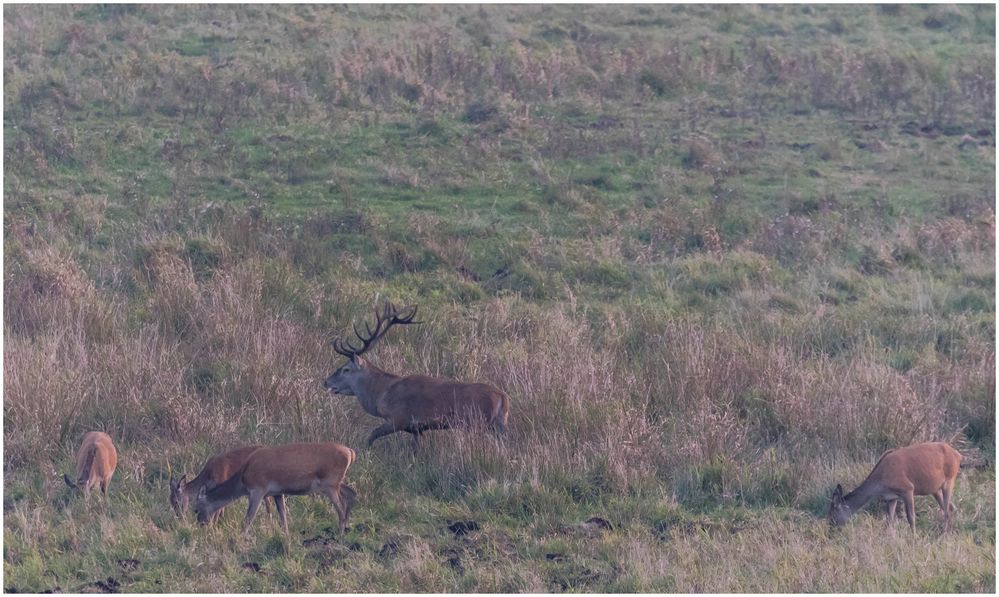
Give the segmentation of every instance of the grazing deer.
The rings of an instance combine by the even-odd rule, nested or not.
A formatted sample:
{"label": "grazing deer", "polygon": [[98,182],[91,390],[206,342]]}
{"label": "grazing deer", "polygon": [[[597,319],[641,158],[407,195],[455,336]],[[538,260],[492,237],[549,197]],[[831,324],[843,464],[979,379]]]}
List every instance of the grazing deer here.
{"label": "grazing deer", "polygon": [[915,530],[914,495],[934,495],[944,514],[945,530],[949,529],[951,511],[956,509],[951,500],[955,480],[960,468],[961,455],[947,443],[931,442],[886,451],[863,483],[844,497],[841,485],[836,485],[827,517],[833,525],[842,525],[872,498],[886,499],[889,525],[894,518],[899,499],[903,502],[907,519],[912,530]]}
{"label": "grazing deer", "polygon": [[333,393],[356,396],[367,413],[387,421],[373,431],[366,442],[369,447],[380,437],[402,431],[412,434],[414,451],[422,433],[427,430],[448,428],[481,420],[499,432],[505,432],[508,418],[509,397],[499,389],[485,383],[466,383],[420,375],[399,376],[385,372],[361,357],[395,324],[414,324],[417,307],[413,306],[398,310],[387,302],[380,314],[377,310],[374,330],[365,323],[366,337],[354,325],[354,331],[362,345],[358,348],[337,338],[333,342],[334,350],[349,360],[325,380],[324,387]]}
{"label": "grazing deer", "polygon": [[[197,496],[202,487],[210,490],[226,481],[243,468],[249,456],[261,446],[253,445],[235,449],[212,457],[207,461],[199,474],[191,482],[186,482],[186,474],[177,480],[170,478],[170,504],[178,517],[182,517],[189,506],[191,498]],[[223,514],[224,508],[220,508],[212,517],[213,523]],[[264,505],[270,515],[270,504],[265,500]],[[281,496],[273,496],[273,501],[277,504]]]}
{"label": "grazing deer", "polygon": [[[199,489],[196,506],[199,523],[206,524],[216,511],[243,495],[248,496],[249,504],[244,523],[244,533],[248,532],[261,501],[268,496],[303,495],[318,493],[325,494],[337,511],[341,535],[345,531],[347,520],[356,496],[354,490],[343,483],[346,472],[355,459],[355,451],[336,443],[294,444],[261,447],[250,454],[242,468],[226,481],[210,490],[203,486]],[[290,538],[285,501],[281,499],[275,501],[285,534]]]}
{"label": "grazing deer", "polygon": [[92,486],[99,483],[102,493],[107,496],[108,486],[117,464],[117,453],[110,436],[105,433],[93,431],[86,434],[77,455],[76,480],[75,482],[64,474],[64,481],[70,488],[77,489],[81,488],[88,497]]}

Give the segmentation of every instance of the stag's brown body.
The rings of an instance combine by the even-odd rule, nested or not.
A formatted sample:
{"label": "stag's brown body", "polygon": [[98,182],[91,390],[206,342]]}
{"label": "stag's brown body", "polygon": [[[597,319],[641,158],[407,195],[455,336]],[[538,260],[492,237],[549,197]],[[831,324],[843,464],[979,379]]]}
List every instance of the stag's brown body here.
{"label": "stag's brown body", "polygon": [[[256,445],[238,448],[215,456],[207,461],[199,474],[189,482],[185,482],[186,475],[177,480],[170,479],[170,503],[177,516],[182,516],[188,507],[192,498],[196,498],[202,487],[210,490],[226,481],[243,468],[250,455],[262,446]],[[220,508],[214,515],[212,521],[217,520],[222,514],[225,508]],[[272,496],[276,504],[281,496]],[[265,506],[270,513],[269,505],[265,501]]]}
{"label": "stag's brown body", "polygon": [[117,462],[117,453],[110,436],[105,433],[93,431],[85,435],[77,454],[76,481],[71,480],[68,476],[64,475],[65,482],[72,488],[81,488],[88,496],[91,487],[98,483],[102,492],[106,497],[111,478],[115,470]]}
{"label": "stag's brown body", "polygon": [[915,530],[914,496],[933,495],[944,512],[945,528],[949,528],[951,510],[956,509],[951,502],[954,483],[960,469],[961,455],[948,444],[941,442],[929,442],[887,451],[882,456],[864,482],[853,491],[844,496],[840,485],[834,491],[829,511],[829,520],[836,525],[843,524],[870,500],[877,498],[886,499],[889,524],[894,516],[899,499],[903,502],[910,527]]}
{"label": "stag's brown body", "polygon": [[387,303],[382,313],[377,313],[374,331],[369,326],[367,338],[355,330],[363,344],[360,349],[338,341],[334,342],[334,348],[339,354],[348,357],[348,361],[325,380],[324,387],[334,393],[356,396],[364,410],[374,416],[383,418],[386,422],[371,433],[367,442],[368,447],[379,437],[402,431],[412,433],[415,447],[422,432],[433,429],[443,429],[480,422],[499,432],[506,431],[509,409],[509,397],[499,389],[485,383],[467,383],[418,375],[400,376],[385,372],[361,357],[393,324],[410,324],[415,315],[416,307],[405,308],[401,312],[410,311],[407,316],[399,316],[400,312]]}
{"label": "stag's brown body", "polygon": [[[260,447],[250,454],[242,468],[228,480],[211,490],[201,488],[196,503],[199,523],[205,524],[222,507],[244,495],[248,496],[249,503],[244,525],[244,532],[248,531],[261,501],[267,496],[323,494],[330,500],[338,514],[340,531],[343,532],[356,495],[353,489],[343,483],[346,472],[356,456],[353,450],[337,443],[305,444]],[[284,500],[275,500],[285,533],[290,537]]]}

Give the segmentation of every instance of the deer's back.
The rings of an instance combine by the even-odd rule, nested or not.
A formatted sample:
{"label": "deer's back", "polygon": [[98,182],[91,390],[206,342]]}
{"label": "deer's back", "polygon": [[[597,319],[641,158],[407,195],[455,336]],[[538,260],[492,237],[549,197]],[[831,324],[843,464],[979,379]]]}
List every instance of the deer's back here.
{"label": "deer's back", "polygon": [[437,421],[450,417],[467,418],[474,416],[482,416],[487,421],[491,421],[494,415],[505,418],[506,395],[500,390],[488,384],[482,383],[467,383],[441,379],[420,375],[412,375],[401,379],[388,388],[379,404],[380,415],[395,419],[414,418],[422,422]]}
{"label": "deer's back", "polygon": [[[77,477],[81,478],[89,472],[89,479],[100,479],[109,480],[117,465],[117,453],[110,436],[104,432],[88,432],[84,437],[82,444],[77,456]],[[93,455],[91,460],[91,450]]]}
{"label": "deer's back", "polygon": [[329,480],[336,484],[342,481],[344,474],[354,459],[354,451],[344,445],[332,443],[304,443],[261,447],[251,454],[242,472],[243,483],[248,486],[279,485],[289,490],[283,493],[293,493],[297,491],[307,491],[316,480]]}
{"label": "deer's back", "polygon": [[200,473],[189,485],[197,487],[203,484],[210,488],[225,482],[245,466],[249,458],[261,446],[253,445],[235,449],[215,456],[208,460]]}
{"label": "deer's back", "polygon": [[901,489],[911,484],[915,494],[920,495],[932,494],[939,490],[945,481],[955,478],[958,473],[961,459],[960,454],[945,442],[929,442],[892,450],[883,456],[870,476],[872,481],[878,481],[894,489]]}

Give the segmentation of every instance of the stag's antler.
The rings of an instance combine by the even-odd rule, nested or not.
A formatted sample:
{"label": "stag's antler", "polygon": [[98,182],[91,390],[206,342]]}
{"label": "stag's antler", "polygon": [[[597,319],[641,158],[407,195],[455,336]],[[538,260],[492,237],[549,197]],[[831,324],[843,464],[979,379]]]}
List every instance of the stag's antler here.
{"label": "stag's antler", "polygon": [[[387,332],[390,327],[395,324],[418,324],[423,322],[413,320],[417,311],[417,305],[407,306],[397,310],[391,302],[386,301],[381,311],[375,308],[376,322],[373,330],[365,321],[364,327],[367,333],[367,337],[360,332],[355,323],[353,327],[355,334],[362,343],[360,348],[355,347],[349,342],[344,341],[339,337],[333,340],[332,344],[335,351],[344,356],[351,359],[364,353]],[[408,315],[400,315],[409,311]]]}

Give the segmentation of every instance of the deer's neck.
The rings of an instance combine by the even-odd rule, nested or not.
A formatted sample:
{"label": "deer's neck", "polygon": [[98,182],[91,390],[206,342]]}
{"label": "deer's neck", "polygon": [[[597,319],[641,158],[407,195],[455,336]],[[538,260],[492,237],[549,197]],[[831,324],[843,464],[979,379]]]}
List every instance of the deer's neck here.
{"label": "deer's neck", "polygon": [[843,501],[850,509],[851,513],[855,513],[861,509],[869,501],[873,498],[877,497],[879,490],[876,483],[873,483],[868,479],[854,490],[843,497]]}
{"label": "deer's neck", "polygon": [[240,473],[236,473],[230,479],[210,490],[206,494],[207,509],[209,515],[233,501],[247,494],[247,492]]}
{"label": "deer's neck", "polygon": [[202,486],[208,485],[209,477],[206,473],[206,471],[201,471],[203,472],[189,482],[185,484],[182,490],[188,499],[192,500],[196,498]]}
{"label": "deer's neck", "polygon": [[384,393],[388,386],[399,379],[399,376],[388,373],[374,366],[369,364],[365,375],[359,379],[354,390],[362,407],[365,411],[374,416],[383,416],[378,410],[378,403],[379,399]]}

